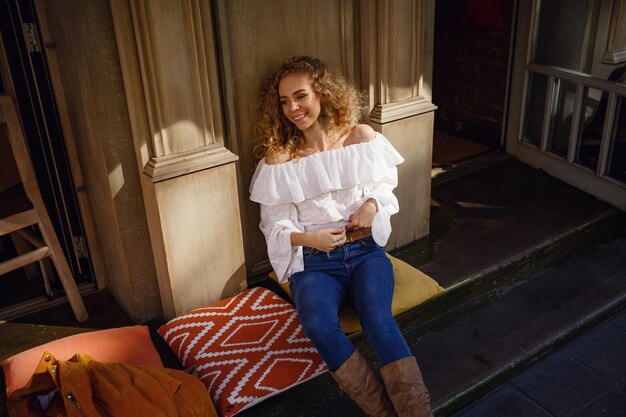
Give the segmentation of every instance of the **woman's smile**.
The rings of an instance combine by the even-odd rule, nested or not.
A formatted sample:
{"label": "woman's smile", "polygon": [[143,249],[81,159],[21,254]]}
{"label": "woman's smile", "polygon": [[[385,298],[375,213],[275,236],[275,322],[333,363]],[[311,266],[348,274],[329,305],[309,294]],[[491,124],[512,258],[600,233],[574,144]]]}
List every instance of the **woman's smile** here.
{"label": "woman's smile", "polygon": [[302,131],[307,130],[317,122],[321,109],[320,99],[314,89],[310,75],[306,73],[294,73],[286,76],[280,81],[279,88],[279,96],[283,114]]}
{"label": "woman's smile", "polygon": [[303,119],[309,113],[301,113],[293,117],[293,119],[296,123],[297,122]]}

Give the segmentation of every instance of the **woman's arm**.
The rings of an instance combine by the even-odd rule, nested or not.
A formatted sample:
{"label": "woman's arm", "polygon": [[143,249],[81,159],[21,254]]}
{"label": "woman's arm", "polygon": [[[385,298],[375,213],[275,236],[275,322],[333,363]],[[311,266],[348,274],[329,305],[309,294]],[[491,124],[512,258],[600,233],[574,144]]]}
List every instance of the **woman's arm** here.
{"label": "woman's arm", "polygon": [[260,213],[261,217],[260,228],[266,238],[268,256],[274,270],[278,276],[282,281],[286,280],[289,275],[295,271],[302,270],[302,262],[301,251],[291,245],[291,234],[302,232],[303,228],[298,221],[296,208],[292,202],[278,205],[270,205],[260,204]]}
{"label": "woman's arm", "polygon": [[269,205],[261,204],[261,218],[260,227],[266,239],[268,254],[273,269],[283,283],[291,273],[301,271],[303,267],[301,246],[307,246],[328,252],[345,243],[346,239],[345,229],[341,228],[328,229],[311,232],[304,232],[302,226],[298,223],[297,211],[293,202],[277,205]]}
{"label": "woman's arm", "polygon": [[[396,166],[390,168],[384,179],[379,183],[372,187],[367,187],[360,207],[355,211],[351,217],[352,220],[358,214],[360,220],[351,223],[356,224],[369,224],[365,221],[370,219],[370,217],[363,216],[363,211],[369,206],[372,201],[376,203],[377,209],[371,221],[372,234],[376,243],[383,247],[386,244],[391,233],[391,228],[390,217],[399,211],[398,201],[393,192],[398,182]],[[371,210],[367,212],[371,217]],[[346,227],[352,226],[350,224]]]}
{"label": "woman's arm", "polygon": [[275,257],[284,257],[291,254],[290,248],[294,247],[305,246],[314,248],[328,252],[345,243],[346,239],[345,228],[332,228],[309,232],[304,232],[299,224],[297,220],[297,214],[293,203],[286,203],[286,204],[271,206],[261,204],[261,229],[265,236],[268,248],[268,254],[270,258]]}
{"label": "woman's arm", "polygon": [[377,200],[373,198],[369,198],[361,204],[357,210],[351,214],[348,220],[350,222],[345,226],[348,231],[371,227],[378,211],[378,204]]}
{"label": "woman's arm", "polygon": [[310,247],[324,251],[329,252],[342,245],[346,242],[346,228],[331,228],[312,232],[295,232],[291,233],[291,242],[292,246],[303,246]]}

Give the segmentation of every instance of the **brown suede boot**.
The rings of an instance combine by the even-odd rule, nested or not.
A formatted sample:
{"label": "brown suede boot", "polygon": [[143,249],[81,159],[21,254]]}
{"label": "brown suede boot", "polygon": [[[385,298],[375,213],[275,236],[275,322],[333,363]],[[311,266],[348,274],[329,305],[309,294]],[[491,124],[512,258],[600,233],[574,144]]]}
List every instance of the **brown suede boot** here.
{"label": "brown suede boot", "polygon": [[357,349],[348,359],[336,372],[329,372],[338,383],[341,389],[347,393],[352,400],[356,402],[363,411],[368,415],[374,417],[396,417],[394,409],[382,382],[374,372],[367,361]]}
{"label": "brown suede boot", "polygon": [[381,368],[381,373],[386,389],[393,404],[396,412],[399,417],[433,417],[430,402],[430,397],[415,358],[411,356],[391,363]]}

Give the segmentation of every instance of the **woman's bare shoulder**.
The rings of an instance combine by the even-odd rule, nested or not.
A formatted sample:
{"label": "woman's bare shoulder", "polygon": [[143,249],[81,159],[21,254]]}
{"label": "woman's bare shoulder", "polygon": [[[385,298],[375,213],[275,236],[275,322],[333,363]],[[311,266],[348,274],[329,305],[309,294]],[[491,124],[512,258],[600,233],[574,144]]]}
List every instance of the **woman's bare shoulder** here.
{"label": "woman's bare shoulder", "polygon": [[291,157],[290,153],[286,150],[282,150],[280,151],[272,152],[272,153],[265,156],[265,162],[269,165],[274,165],[287,162],[291,159]]}
{"label": "woman's bare shoulder", "polygon": [[358,124],[353,126],[348,134],[346,141],[349,144],[361,143],[370,141],[375,138],[376,133],[372,127],[368,125],[364,124]]}

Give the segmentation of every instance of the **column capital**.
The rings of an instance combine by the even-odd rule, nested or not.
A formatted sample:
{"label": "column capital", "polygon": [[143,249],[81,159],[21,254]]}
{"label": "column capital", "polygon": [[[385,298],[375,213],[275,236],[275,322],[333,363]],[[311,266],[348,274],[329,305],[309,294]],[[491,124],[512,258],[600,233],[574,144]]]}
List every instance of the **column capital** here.
{"label": "column capital", "polygon": [[224,141],[216,51],[213,30],[210,1],[194,0],[111,0],[111,8],[114,20],[117,39],[134,139],[138,144],[141,169],[153,183],[237,160],[236,156],[224,147]]}
{"label": "column capital", "polygon": [[211,168],[239,160],[238,156],[234,154],[219,144],[213,144],[194,149],[189,151],[172,154],[159,157],[151,157],[143,172],[149,177],[152,182],[158,182],[162,181],[201,170]]}

